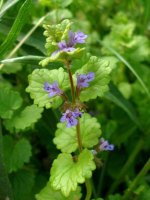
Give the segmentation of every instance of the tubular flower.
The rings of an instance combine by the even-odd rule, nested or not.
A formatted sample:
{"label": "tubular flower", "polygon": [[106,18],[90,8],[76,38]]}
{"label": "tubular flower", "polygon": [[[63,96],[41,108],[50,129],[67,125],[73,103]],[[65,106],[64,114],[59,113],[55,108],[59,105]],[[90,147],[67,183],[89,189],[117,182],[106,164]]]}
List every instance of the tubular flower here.
{"label": "tubular flower", "polygon": [[99,147],[100,151],[113,151],[114,149],[114,145],[113,144],[109,144],[108,141],[103,138],[101,138],[100,141],[100,146]]}
{"label": "tubular flower", "polygon": [[66,121],[67,128],[68,126],[69,128],[73,126],[75,126],[79,123],[78,122],[77,118],[82,116],[82,111],[81,113],[77,107],[74,111],[72,111],[68,109],[67,109],[65,113],[63,113],[63,115],[60,120],[61,122],[65,122]]}
{"label": "tubular flower", "polygon": [[54,56],[58,53],[62,51],[65,52],[70,52],[75,50],[75,45],[79,43],[80,43],[80,44],[85,42],[85,40],[87,37],[87,35],[86,35],[82,32],[79,31],[74,33],[75,32],[70,31],[68,35],[69,38],[68,41],[65,41],[65,40],[58,43],[58,47],[59,49],[52,53],[52,56]]}
{"label": "tubular flower", "polygon": [[92,72],[87,73],[89,74],[79,74],[81,75],[77,74],[77,87],[81,89],[81,88],[85,88],[89,86],[89,82],[91,82],[95,77],[94,78],[94,73]]}
{"label": "tubular flower", "polygon": [[49,97],[54,97],[54,96],[63,94],[62,90],[58,87],[58,83],[56,81],[52,84],[50,84],[47,82],[44,83],[44,90],[49,93]]}

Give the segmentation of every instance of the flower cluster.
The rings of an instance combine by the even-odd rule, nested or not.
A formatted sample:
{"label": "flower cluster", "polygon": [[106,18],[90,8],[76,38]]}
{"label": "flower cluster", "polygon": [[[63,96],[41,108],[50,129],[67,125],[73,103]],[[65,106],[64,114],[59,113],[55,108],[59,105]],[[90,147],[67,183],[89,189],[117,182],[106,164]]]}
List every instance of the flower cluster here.
{"label": "flower cluster", "polygon": [[71,128],[69,127],[76,126],[78,123],[78,119],[77,118],[82,116],[83,113],[78,110],[80,109],[77,108],[73,111],[72,111],[68,109],[67,109],[65,113],[63,113],[63,115],[60,120],[62,122],[66,122],[67,126],[67,127]]}
{"label": "flower cluster", "polygon": [[53,56],[62,51],[65,52],[70,52],[75,50],[75,46],[76,44],[80,44],[84,43],[86,38],[87,38],[87,35],[86,35],[82,32],[79,31],[74,33],[75,32],[69,31],[68,37],[69,37],[68,41],[65,41],[65,40],[58,43],[58,48],[60,49],[52,53],[52,57]]}

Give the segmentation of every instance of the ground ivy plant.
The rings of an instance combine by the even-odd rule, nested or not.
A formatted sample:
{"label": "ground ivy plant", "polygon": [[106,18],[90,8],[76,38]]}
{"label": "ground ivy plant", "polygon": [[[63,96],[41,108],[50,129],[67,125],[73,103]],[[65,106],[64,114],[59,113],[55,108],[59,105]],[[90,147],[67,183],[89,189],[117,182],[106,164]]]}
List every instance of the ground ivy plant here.
{"label": "ground ivy plant", "polygon": [[[103,151],[110,151],[114,149],[114,145],[108,143],[105,139],[101,137],[101,128],[97,119],[86,112],[87,109],[86,102],[97,97],[102,97],[107,90],[108,90],[109,76],[111,70],[109,61],[105,58],[98,58],[87,54],[86,49],[84,45],[88,36],[81,31],[73,32],[72,29],[72,23],[68,20],[63,20],[60,24],[54,25],[44,25],[45,30],[44,34],[46,37],[46,47],[48,55],[45,59],[40,62],[40,65],[45,68],[35,69],[29,76],[29,85],[26,90],[34,101],[39,107],[51,108],[56,109],[60,108],[61,115],[60,120],[57,125],[57,129],[53,141],[56,146],[61,152],[54,161],[50,173],[50,178],[48,184],[40,193],[36,195],[36,200],[47,200],[49,195],[54,197],[52,199],[80,199],[80,189],[78,185],[85,183],[87,189],[87,193],[85,199],[90,200],[91,196],[90,178],[92,177],[92,173],[96,168],[95,160],[97,155]],[[73,62],[82,58],[84,55],[86,59],[82,67],[73,66]],[[56,63],[56,69],[51,70],[46,68],[50,62]],[[61,62],[63,67],[58,68],[57,62]]]}

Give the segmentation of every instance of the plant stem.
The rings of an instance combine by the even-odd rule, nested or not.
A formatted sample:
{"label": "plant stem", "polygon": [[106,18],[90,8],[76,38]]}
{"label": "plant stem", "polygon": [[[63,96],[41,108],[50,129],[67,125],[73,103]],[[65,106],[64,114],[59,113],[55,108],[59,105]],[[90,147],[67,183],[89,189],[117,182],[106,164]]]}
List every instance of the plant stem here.
{"label": "plant stem", "polygon": [[77,138],[78,142],[79,151],[81,152],[82,150],[82,144],[80,130],[80,121],[78,119],[78,123],[76,127]]}
{"label": "plant stem", "polygon": [[137,143],[133,151],[132,152],[132,153],[127,161],[123,167],[118,175],[116,180],[112,185],[109,190],[108,193],[109,194],[113,193],[118,185],[121,183],[122,179],[126,173],[126,172],[129,168],[135,159],[139,152],[143,146],[144,142],[143,139],[140,139]]}
{"label": "plant stem", "polygon": [[[70,63],[68,62],[64,63],[66,64],[69,76],[70,83],[72,96],[72,103],[74,104],[76,103],[75,92],[73,80],[71,71],[70,67]],[[79,151],[82,152],[83,146],[82,148],[82,143],[80,131],[80,122],[78,119],[78,124],[76,126],[76,130],[78,145]],[[87,193],[85,199],[86,200],[90,200],[92,193],[92,188],[91,184],[90,179],[86,179],[85,182]],[[77,93],[77,96],[79,100],[79,93]]]}
{"label": "plant stem", "polygon": [[124,197],[123,195],[123,200],[128,200],[131,195],[131,194],[133,190],[137,185],[141,179],[145,176],[150,169],[150,159],[148,159],[148,160],[145,164],[144,166],[136,177],[132,182],[129,187],[126,191]]}
{"label": "plant stem", "polygon": [[91,198],[92,193],[92,189],[90,179],[86,179],[85,183],[87,191],[86,197],[85,200],[90,200]]}
{"label": "plant stem", "polygon": [[75,103],[75,93],[73,80],[71,70],[69,64],[69,62],[66,62],[66,64],[69,76],[70,83],[72,96],[72,102]]}
{"label": "plant stem", "polygon": [[122,179],[133,162],[141,149],[144,143],[143,139],[140,139],[137,143],[133,151],[132,152],[132,153],[127,161],[121,170],[116,179],[116,180],[111,186],[108,192],[108,194],[110,194],[114,192],[116,188],[120,183],[122,180]]}

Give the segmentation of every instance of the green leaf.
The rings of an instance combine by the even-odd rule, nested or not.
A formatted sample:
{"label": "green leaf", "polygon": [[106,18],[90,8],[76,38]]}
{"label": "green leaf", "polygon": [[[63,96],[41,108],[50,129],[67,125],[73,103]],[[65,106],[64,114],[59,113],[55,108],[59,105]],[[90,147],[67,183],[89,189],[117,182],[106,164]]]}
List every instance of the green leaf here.
{"label": "green leaf", "polygon": [[12,119],[10,120],[6,120],[5,119],[4,124],[6,128],[7,129],[11,132],[17,131],[15,132],[17,132],[25,129],[30,127],[34,124],[41,118],[41,114],[43,110],[43,108],[40,108],[35,105],[30,105],[32,106],[28,106],[23,109],[24,110],[19,110],[15,113],[14,114]]}
{"label": "green leaf", "polygon": [[[97,119],[92,117],[88,114],[85,113],[80,120],[80,125],[81,139],[83,147],[87,148],[91,148],[92,147],[98,143],[98,138],[100,137],[101,133],[100,125],[97,121]],[[56,136],[53,140],[57,147],[59,149],[63,152],[67,153],[71,153],[77,150],[78,146],[76,130],[76,127],[67,128],[65,123],[58,123],[57,127],[59,128],[56,131]]]}
{"label": "green leaf", "polygon": [[61,192],[59,191],[54,190],[51,186],[50,180],[45,187],[41,190],[39,194],[36,195],[36,200],[79,200],[81,197],[80,189],[78,186],[77,189],[75,192],[71,192],[69,196],[67,198],[63,196]]}
{"label": "green leaf", "polygon": [[28,16],[30,12],[32,0],[26,0],[23,5],[22,5],[16,18],[15,21],[12,26],[11,29],[3,43],[1,44],[0,49],[0,54],[1,56],[5,54],[11,47],[16,39],[22,28],[26,22],[28,18]]}
{"label": "green leaf", "polygon": [[122,198],[120,194],[116,194],[114,195],[109,195],[109,196],[108,200],[122,200]]}
{"label": "green leaf", "polygon": [[133,68],[133,66],[120,54],[113,48],[109,46],[104,43],[99,42],[105,47],[118,58],[121,62],[125,64],[125,65],[135,76],[141,85],[143,89],[149,98],[150,98],[150,92],[149,90],[143,81],[141,77],[142,76],[138,74],[135,68]]}
{"label": "green leaf", "polygon": [[20,170],[15,173],[11,174],[10,177],[11,182],[14,195],[14,199],[17,200],[33,200],[33,197],[31,197],[32,193],[32,189],[34,185],[35,177],[35,176],[31,170]]}
{"label": "green leaf", "polygon": [[22,99],[19,94],[18,92],[10,90],[11,89],[5,88],[1,88],[0,91],[0,116],[5,119],[10,119],[12,116],[14,111],[20,107],[22,103]]}
{"label": "green leaf", "polygon": [[18,57],[14,58],[11,58],[3,60],[0,61],[0,63],[4,64],[13,63],[26,63],[39,64],[37,63],[45,57],[39,56],[29,55],[27,56]]}
{"label": "green leaf", "polygon": [[23,167],[24,163],[30,162],[29,161],[29,160],[32,154],[31,151],[31,146],[27,139],[23,138],[19,140],[16,142],[11,138],[13,137],[8,136],[4,136],[3,139],[4,157],[5,162],[8,173],[10,173],[19,169]]}
{"label": "green leaf", "polygon": [[[73,51],[69,52],[60,51],[54,55],[51,56],[44,59],[45,60],[40,61],[40,63],[38,63],[44,67],[50,63],[50,62],[59,61],[65,62],[65,60],[67,60],[71,58],[73,59],[74,58],[79,58],[82,54],[85,49],[86,48],[77,48]],[[57,49],[58,51],[58,46]]]}
{"label": "green leaf", "polygon": [[108,83],[110,78],[109,75],[112,68],[113,68],[111,63],[111,59],[106,57],[100,59],[94,56],[92,56],[87,63],[82,68],[82,69],[76,71],[76,73],[83,74],[90,72],[94,72],[95,74],[95,78],[94,80],[90,82],[90,86],[81,91],[80,96],[80,100],[83,101],[87,101],[91,99],[93,99],[99,96],[100,97],[102,97],[107,90],[108,92]]}
{"label": "green leaf", "polygon": [[2,9],[0,11],[0,18],[4,15],[7,10],[8,10],[18,2],[20,0],[8,0],[2,7]]}
{"label": "green leaf", "polygon": [[31,98],[34,99],[34,103],[39,105],[41,107],[51,108],[52,107],[56,108],[57,107],[62,103],[62,101],[61,97],[57,96],[50,98],[48,94],[44,89],[44,84],[45,82],[49,82],[51,84],[55,81],[57,81],[60,88],[61,89],[64,91],[69,87],[69,80],[68,75],[64,70],[63,68],[59,68],[58,70],[56,69],[52,70],[44,69],[37,69],[33,71],[31,75],[29,75],[29,85],[26,90],[26,91],[30,93]]}
{"label": "green leaf", "polygon": [[96,167],[95,164],[93,160],[93,155],[90,150],[84,149],[80,154],[77,161],[78,162],[74,162],[72,157],[71,154],[70,154],[65,153],[59,154],[58,158],[54,161],[51,170],[51,174],[50,181],[53,188],[57,190],[61,190],[64,196],[68,197],[71,191],[75,191],[77,188],[78,183],[84,183],[86,178],[90,178],[92,175],[92,169],[93,171]]}

